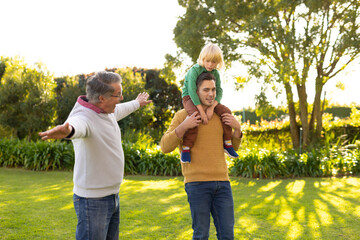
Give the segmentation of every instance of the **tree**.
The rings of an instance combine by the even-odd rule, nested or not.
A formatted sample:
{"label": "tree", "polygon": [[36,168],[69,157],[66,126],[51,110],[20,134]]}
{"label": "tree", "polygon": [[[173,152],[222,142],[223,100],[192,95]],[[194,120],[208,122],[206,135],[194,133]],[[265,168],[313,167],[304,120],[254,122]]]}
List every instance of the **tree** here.
{"label": "tree", "polygon": [[[160,139],[164,132],[168,127],[173,116],[182,106],[181,101],[181,93],[178,87],[175,83],[171,83],[172,76],[174,76],[173,72],[167,68],[166,71],[151,70],[147,70],[145,80],[145,89],[149,92],[150,98],[153,102],[153,112],[154,116],[153,129],[155,129],[156,139],[160,140]],[[169,79],[165,76],[170,76]]]}
{"label": "tree", "polygon": [[85,95],[85,88],[86,80],[84,75],[77,75],[72,77],[66,76],[55,78],[56,86],[55,90],[57,102],[57,106],[56,110],[57,116],[55,123],[55,125],[63,124],[67,119],[77,100],[80,95]]}
{"label": "tree", "polygon": [[[145,86],[144,77],[144,72],[139,70],[136,68],[124,68],[120,69],[116,69],[115,72],[119,74],[122,78],[122,83],[124,100],[122,101],[125,102],[130,101],[136,99],[139,93],[144,91]],[[151,107],[151,104],[150,104],[136,111],[120,121],[119,120],[119,125],[121,129],[124,133],[129,130],[143,131],[143,130],[147,131],[151,125],[153,120],[153,115]]]}
{"label": "tree", "polygon": [[4,59],[3,57],[0,61],[5,63],[5,70],[1,79],[0,90],[0,124],[12,128],[19,139],[27,138],[28,140],[37,138],[37,132],[45,129],[53,123],[54,119],[56,101],[54,97],[53,90],[54,89],[53,78],[42,64],[38,63],[35,67],[28,67],[23,60],[17,58]]}
{"label": "tree", "polygon": [[[203,45],[208,41],[217,42],[224,52],[225,62],[241,61],[249,67],[250,78],[257,78],[267,84],[278,85],[278,93],[283,89],[285,93],[290,121],[291,135],[294,149],[299,147],[299,127],[303,128],[303,145],[308,145],[312,139],[317,139],[321,136],[322,120],[321,96],[325,84],[340,72],[350,63],[359,57],[360,51],[359,9],[360,2],[356,0],[253,0],[246,1],[227,0],[179,0],[179,4],[186,8],[186,13],[179,20],[174,30],[176,44],[195,61]],[[307,96],[307,88],[310,80],[314,80],[315,95],[309,115],[309,106]],[[298,110],[295,106],[295,88],[299,104]]]}

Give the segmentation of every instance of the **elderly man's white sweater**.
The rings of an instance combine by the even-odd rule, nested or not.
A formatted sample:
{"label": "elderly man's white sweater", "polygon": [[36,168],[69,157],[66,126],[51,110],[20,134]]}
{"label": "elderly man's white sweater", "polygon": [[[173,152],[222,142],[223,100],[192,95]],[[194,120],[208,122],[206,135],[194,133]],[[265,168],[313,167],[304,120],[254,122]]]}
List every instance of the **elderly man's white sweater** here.
{"label": "elderly man's white sweater", "polygon": [[139,102],[135,100],[125,103],[117,104],[114,113],[108,114],[103,112],[95,106],[87,102],[84,96],[80,96],[78,100],[71,112],[67,120],[75,131],[71,138],[74,146],[75,158],[74,174],[73,176],[74,186],[73,190],[76,195],[83,197],[96,198],[118,193],[124,174],[124,155],[121,140],[121,132],[117,122],[128,115],[137,110],[140,106]]}

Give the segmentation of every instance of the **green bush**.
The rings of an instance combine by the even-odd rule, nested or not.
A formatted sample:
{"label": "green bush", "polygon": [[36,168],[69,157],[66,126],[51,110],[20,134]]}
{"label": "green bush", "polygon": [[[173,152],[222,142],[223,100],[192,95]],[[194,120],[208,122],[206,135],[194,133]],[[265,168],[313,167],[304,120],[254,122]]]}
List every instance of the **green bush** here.
{"label": "green bush", "polygon": [[27,169],[34,170],[52,170],[71,169],[73,165],[74,161],[74,155],[72,146],[65,142],[56,141],[52,142],[44,141],[30,142],[22,140],[14,139],[0,139],[0,166],[9,167],[23,167]]}
{"label": "green bush", "polygon": [[230,174],[237,176],[257,178],[270,178],[283,177],[288,175],[287,170],[284,165],[279,154],[278,154],[273,151],[269,151],[265,150],[266,151],[251,151],[244,156],[234,160],[233,165],[230,169]]}
{"label": "green bush", "polygon": [[125,159],[125,173],[128,174],[158,175],[169,176],[177,176],[181,175],[181,166],[178,153],[166,154],[162,153],[160,149],[158,149],[154,144],[151,148],[149,147],[140,145],[128,142],[124,142],[123,144]]}
{"label": "green bush", "polygon": [[305,152],[301,154],[292,150],[279,153],[275,150],[273,151],[253,149],[241,154],[239,158],[233,160],[230,169],[230,175],[239,176],[250,178],[266,178],[289,177],[325,177],[332,176],[355,175],[360,173],[360,143],[341,146],[336,145],[324,148],[315,148],[308,152]]}
{"label": "green bush", "polygon": [[[285,147],[278,144],[279,140],[268,141],[268,138],[254,137],[255,141],[249,141],[245,135],[245,140],[239,151],[240,157],[229,162],[229,171],[231,175],[249,178],[274,178],[297,177],[317,177],[338,176],[360,174],[360,140],[349,143],[346,136],[336,137],[336,133],[327,134],[322,143],[306,150],[300,155],[298,151],[290,150],[283,150]],[[74,156],[73,147],[71,143],[67,141],[45,141],[29,142],[24,140],[10,139],[0,139],[0,166],[7,167],[20,167],[33,170],[56,170],[63,169],[72,170],[74,163]],[[175,176],[181,175],[181,165],[179,159],[179,153],[176,151],[170,154],[163,154],[159,148],[148,134],[129,130],[123,136],[123,146],[125,158],[125,174],[133,174]]]}
{"label": "green bush", "polygon": [[[43,141],[29,142],[24,140],[12,139],[0,139],[0,166],[5,167],[20,167],[31,170],[47,171],[48,170],[72,170],[74,163],[74,153],[72,144],[66,141]],[[176,176],[181,175],[181,167],[178,153],[166,154],[162,153],[156,146],[149,147],[149,145],[135,143],[131,143],[126,140],[123,145],[125,160],[125,174],[136,174],[153,175]]]}

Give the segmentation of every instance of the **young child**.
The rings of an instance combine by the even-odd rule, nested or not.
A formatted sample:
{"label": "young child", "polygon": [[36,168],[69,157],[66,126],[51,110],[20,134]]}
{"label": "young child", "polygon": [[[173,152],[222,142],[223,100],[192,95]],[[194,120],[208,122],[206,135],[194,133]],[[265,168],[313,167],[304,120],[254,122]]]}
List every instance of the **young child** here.
{"label": "young child", "polygon": [[[197,62],[188,72],[185,77],[184,85],[182,89],[182,103],[189,116],[197,111],[200,114],[203,124],[207,124],[208,120],[212,118],[214,111],[220,118],[223,113],[231,113],[230,109],[220,103],[222,96],[222,91],[220,78],[218,70],[224,65],[222,50],[215,44],[209,42],[201,51]],[[206,112],[203,109],[197,94],[196,79],[202,72],[210,72],[215,76],[216,82],[216,96],[214,105],[208,108]],[[196,139],[198,127],[196,127],[187,131],[184,136],[181,153],[181,162],[186,163],[190,163],[191,161],[190,150],[193,146]],[[224,131],[223,137],[224,143],[224,151],[232,158],[237,158],[238,155],[232,146],[231,139],[232,131],[231,127],[223,123],[222,124]]]}

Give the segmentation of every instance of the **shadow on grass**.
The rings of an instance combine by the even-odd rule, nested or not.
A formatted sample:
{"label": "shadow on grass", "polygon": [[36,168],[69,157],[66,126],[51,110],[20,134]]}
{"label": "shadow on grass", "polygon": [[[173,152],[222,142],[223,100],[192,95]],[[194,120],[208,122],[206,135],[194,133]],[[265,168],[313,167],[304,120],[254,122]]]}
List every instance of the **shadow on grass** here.
{"label": "shadow on grass", "polygon": [[127,176],[121,187],[120,192],[121,217],[120,232],[120,239],[190,239],[192,234],[191,225],[191,218],[184,188],[183,180],[180,176],[176,178],[164,177],[132,176]]}
{"label": "shadow on grass", "polygon": [[[318,178],[262,180],[236,178],[232,178],[231,182],[233,191],[235,207],[235,239],[357,239],[360,234],[360,178]],[[72,203],[72,172],[37,172],[14,169],[8,169],[0,168],[0,239],[75,239],[76,217]],[[120,226],[120,239],[191,239],[192,234],[190,213],[182,177],[126,176],[120,190],[121,221]],[[214,227],[212,223],[210,239],[216,239]]]}
{"label": "shadow on grass", "polygon": [[360,220],[360,212],[359,201],[360,193],[359,189],[360,185],[360,179],[356,178],[330,179],[331,178],[307,178],[303,179],[269,180],[256,180],[234,179],[232,183],[234,193],[235,211],[236,220],[235,229],[236,234],[239,239],[359,239],[360,231],[358,227]]}

